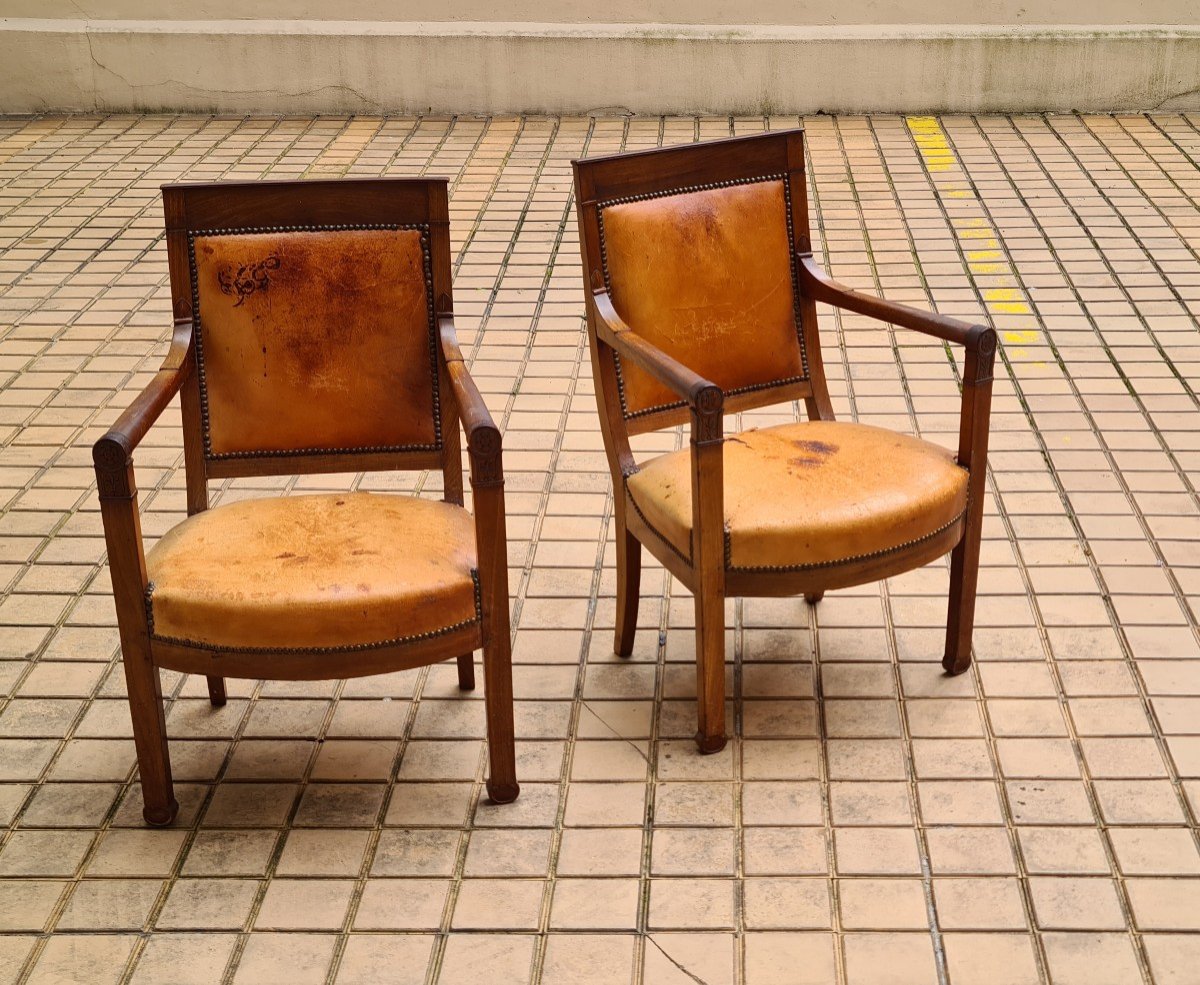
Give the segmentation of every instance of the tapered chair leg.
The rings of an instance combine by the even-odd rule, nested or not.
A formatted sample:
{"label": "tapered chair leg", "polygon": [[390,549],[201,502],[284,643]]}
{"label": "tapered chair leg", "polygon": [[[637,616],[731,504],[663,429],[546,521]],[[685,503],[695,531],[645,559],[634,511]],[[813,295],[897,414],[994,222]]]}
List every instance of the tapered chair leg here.
{"label": "tapered chair leg", "polygon": [[486,784],[489,797],[493,803],[502,804],[514,801],[519,796],[519,787],[516,777],[511,664],[511,646],[507,631],[484,646],[485,705],[486,709],[489,757],[489,774]]}
{"label": "tapered chair leg", "polygon": [[618,521],[616,541],[617,545],[617,587],[616,620],[614,650],[616,654],[625,657],[632,655],[639,609],[642,545],[626,528],[622,517]]}
{"label": "tapered chair leg", "polygon": [[819,592],[805,593],[805,600],[810,605],[815,605],[821,601],[824,596],[824,591]]}
{"label": "tapered chair leg", "polygon": [[966,671],[970,666],[980,547],[980,533],[978,524],[969,526],[963,539],[951,554],[950,588],[948,606],[946,648],[942,663],[946,672],[955,675]]}
{"label": "tapered chair leg", "polygon": [[706,597],[701,593],[696,595],[697,676],[698,728],[695,739],[700,752],[705,754],[716,753],[726,745],[725,725],[725,650],[724,599],[718,595]]}
{"label": "tapered chair leg", "polygon": [[146,654],[125,652],[123,659],[144,806],[143,817],[151,826],[166,826],[172,823],[178,813],[178,804],[174,796],[159,672]]}
{"label": "tapered chair leg", "polygon": [[215,707],[221,707],[225,705],[227,700],[227,695],[225,682],[224,678],[217,676],[207,676],[207,683],[211,705]]}
{"label": "tapered chair leg", "polygon": [[457,657],[458,682],[460,690],[465,691],[472,691],[476,687],[473,653],[468,653]]}

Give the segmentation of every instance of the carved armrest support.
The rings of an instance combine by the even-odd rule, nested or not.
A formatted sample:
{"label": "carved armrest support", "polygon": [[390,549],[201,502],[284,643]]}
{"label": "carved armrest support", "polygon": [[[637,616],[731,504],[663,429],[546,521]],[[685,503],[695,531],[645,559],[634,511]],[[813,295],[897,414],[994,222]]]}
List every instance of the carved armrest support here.
{"label": "carved armrest support", "polygon": [[136,495],[132,469],[132,453],[181,387],[185,376],[185,361],[191,338],[191,326],[189,322],[176,323],[170,348],[159,371],[107,431],[93,446],[93,457],[100,499],[126,499]]}
{"label": "carved armrest support", "polygon": [[599,337],[623,358],[630,360],[649,373],[687,403],[692,413],[692,442],[720,441],[722,436],[723,404],[723,393],[717,385],[699,375],[633,331],[618,315],[608,294],[602,291],[593,295]]}
{"label": "carved armrest support", "polygon": [[977,472],[986,463],[992,382],[997,342],[996,332],[988,326],[968,323],[895,303],[856,291],[832,279],[818,266],[809,254],[797,258],[801,290],[813,299],[928,335],[964,347],[967,353],[964,362],[958,457],[961,466]]}
{"label": "carved armrest support", "polygon": [[503,486],[502,437],[464,361],[458,342],[452,317],[442,316],[438,321],[441,352],[454,393],[457,409],[466,434],[472,487]]}
{"label": "carved armrest support", "polygon": [[639,335],[620,319],[607,293],[600,291],[593,294],[599,337],[622,357],[630,360],[651,374],[687,403],[691,414],[690,445],[692,498],[697,549],[702,549],[706,555],[716,555],[723,535],[723,392],[719,386],[696,373]]}
{"label": "carved armrest support", "polygon": [[971,382],[982,382],[981,374],[991,377],[992,357],[996,350],[996,333],[987,326],[969,323],[862,293],[840,283],[827,275],[809,254],[798,258],[799,277],[803,292],[815,300],[922,333],[963,347],[978,356],[976,372],[965,376]]}

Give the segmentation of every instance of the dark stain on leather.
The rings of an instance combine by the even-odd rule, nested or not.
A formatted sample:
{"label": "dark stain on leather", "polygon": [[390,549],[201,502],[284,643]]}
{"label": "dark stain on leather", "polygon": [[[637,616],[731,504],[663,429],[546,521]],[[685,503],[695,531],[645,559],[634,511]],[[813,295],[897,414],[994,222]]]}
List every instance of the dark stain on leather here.
{"label": "dark stain on leather", "polygon": [[[304,378],[321,374],[338,361],[340,354],[353,346],[359,327],[356,317],[328,317],[318,304],[310,314],[323,327],[321,332],[298,332],[292,325],[276,322],[270,323],[265,327],[274,335]],[[312,250],[309,256],[297,258],[300,270],[324,267],[329,278],[323,283],[324,295],[320,302],[328,305],[328,312],[355,312],[364,291],[376,285],[362,283],[353,258],[329,255],[328,244],[321,244],[321,248]]]}
{"label": "dark stain on leather", "polygon": [[720,226],[718,210],[713,202],[705,198],[689,197],[682,200],[681,206],[672,218],[677,226],[686,238],[694,242],[712,240],[718,237]]}
{"label": "dark stain on leather", "polygon": [[[248,297],[257,292],[266,292],[270,285],[269,271],[280,269],[281,261],[278,255],[271,254],[259,261],[240,265],[235,269],[232,264],[224,266],[217,272],[217,278],[220,289],[226,295],[237,298],[234,307],[241,307]],[[210,253],[212,247],[205,247]]]}
{"label": "dark stain on leather", "polygon": [[791,442],[794,447],[803,454],[789,459],[789,465],[801,468],[815,468],[824,463],[839,447],[835,444],[818,440],[800,439]]}

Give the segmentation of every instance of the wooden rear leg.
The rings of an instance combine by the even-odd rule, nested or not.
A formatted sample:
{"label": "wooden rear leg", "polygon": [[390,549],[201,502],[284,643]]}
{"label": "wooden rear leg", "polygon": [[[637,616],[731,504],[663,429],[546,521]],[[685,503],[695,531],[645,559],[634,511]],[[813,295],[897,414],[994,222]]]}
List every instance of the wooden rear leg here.
{"label": "wooden rear leg", "polygon": [[623,657],[632,655],[639,611],[642,545],[625,525],[623,516],[619,515],[616,539],[617,549],[617,592],[614,652]]}
{"label": "wooden rear leg", "polygon": [[719,595],[700,592],[695,597],[696,614],[698,730],[695,738],[700,752],[705,754],[716,753],[726,745],[725,727],[725,673],[724,668],[725,652],[724,599]]}
{"label": "wooden rear leg", "polygon": [[806,601],[809,605],[815,605],[821,601],[824,596],[824,591],[816,592],[806,593],[804,597]]}
{"label": "wooden rear leg", "polygon": [[963,673],[970,667],[980,548],[980,523],[968,524],[968,528],[959,544],[952,552],[945,655],[942,663],[946,672],[952,675]]}
{"label": "wooden rear leg", "polygon": [[468,653],[458,657],[457,662],[459,689],[463,691],[471,691],[475,689],[476,683],[475,677],[473,653]]}
{"label": "wooden rear leg", "polygon": [[227,695],[225,681],[223,677],[217,676],[207,676],[207,684],[211,704],[215,707],[221,707],[225,705],[227,700]]}

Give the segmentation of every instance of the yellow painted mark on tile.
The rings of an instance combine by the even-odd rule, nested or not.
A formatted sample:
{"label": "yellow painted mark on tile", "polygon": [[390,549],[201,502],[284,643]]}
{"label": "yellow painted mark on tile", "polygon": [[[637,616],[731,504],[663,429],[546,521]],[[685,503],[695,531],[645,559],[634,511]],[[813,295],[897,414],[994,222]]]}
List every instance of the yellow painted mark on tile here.
{"label": "yellow painted mark on tile", "polygon": [[955,165],[955,158],[942,130],[936,119],[932,117],[909,117],[906,121],[929,171],[934,172],[950,171]]}
{"label": "yellow painted mark on tile", "polygon": [[[938,195],[944,199],[978,199],[968,182],[946,172],[961,172],[953,151],[937,119],[926,117],[906,117],[906,123],[925,166],[932,178]],[[969,272],[976,277],[985,276],[1015,282],[1015,274],[1001,247],[999,236],[986,217],[952,217],[951,222],[962,247]],[[1033,312],[1023,291],[1015,286],[994,286],[981,289],[981,297],[992,315],[1019,316],[1033,316]],[[1014,346],[1036,344],[1041,340],[1040,331],[1030,330],[1006,330],[1002,334],[1005,344]],[[1020,361],[1029,355],[1025,349],[1010,349],[1009,355]]]}
{"label": "yellow painted mark on tile", "polygon": [[1013,302],[995,303],[988,305],[992,310],[999,314],[1009,314],[1018,315],[1031,313],[1028,304],[1024,301]]}

